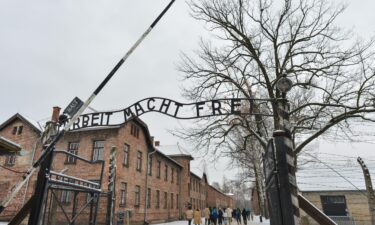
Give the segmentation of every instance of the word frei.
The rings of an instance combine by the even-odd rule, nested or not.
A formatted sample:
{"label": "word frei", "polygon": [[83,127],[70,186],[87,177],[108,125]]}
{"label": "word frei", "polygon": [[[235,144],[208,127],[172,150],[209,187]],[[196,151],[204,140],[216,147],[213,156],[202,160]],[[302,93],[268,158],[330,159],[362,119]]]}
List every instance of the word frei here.
{"label": "word frei", "polygon": [[90,113],[81,115],[73,125],[71,130],[75,130],[88,127],[109,126],[115,126],[123,124],[134,118],[149,112],[157,112],[179,119],[193,119],[205,117],[225,115],[230,115],[251,114],[251,104],[249,99],[241,98],[237,98],[213,100],[185,104],[170,99],[158,97],[151,97],[139,101],[128,107],[120,110],[112,111]]}

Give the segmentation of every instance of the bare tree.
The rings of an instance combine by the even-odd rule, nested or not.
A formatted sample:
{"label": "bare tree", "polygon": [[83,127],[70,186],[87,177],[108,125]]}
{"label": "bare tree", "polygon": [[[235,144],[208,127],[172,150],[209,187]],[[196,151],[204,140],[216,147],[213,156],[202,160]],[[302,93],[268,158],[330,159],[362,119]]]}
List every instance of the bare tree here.
{"label": "bare tree", "polygon": [[288,94],[291,107],[290,115],[292,136],[295,143],[295,153],[298,154],[312,141],[333,128],[339,129],[346,133],[350,131],[350,119],[354,118],[371,121],[375,121],[369,114],[374,112],[374,83],[375,79],[373,41],[355,40],[352,34],[345,32],[334,23],[346,7],[342,5],[337,5],[327,0],[285,0],[279,4],[269,0],[194,0],[190,3],[194,18],[204,21],[216,39],[215,41],[201,41],[199,50],[193,56],[183,55],[180,69],[191,85],[184,88],[184,95],[191,100],[197,100],[227,97],[265,98],[270,100],[270,104],[254,104],[253,112],[258,112],[258,115],[250,118],[243,116],[227,116],[219,119],[215,118],[203,119],[197,122],[197,126],[181,133],[196,142],[199,147],[211,147],[217,152],[235,127],[241,127],[247,131],[246,136],[253,136],[264,148],[273,130],[282,128],[281,117],[276,102],[284,97],[282,93],[275,88],[277,81],[284,76],[293,81],[293,88]]}
{"label": "bare tree", "polygon": [[[288,96],[291,109],[289,113],[291,125],[290,129],[296,157],[314,140],[324,134],[338,130],[350,138],[351,120],[356,119],[374,122],[375,77],[374,68],[374,40],[360,40],[335,24],[337,18],[345,10],[345,6],[328,0],[286,0],[282,1],[262,0],[192,0],[190,4],[193,17],[204,22],[214,38],[210,40],[201,40],[198,50],[190,56],[184,53],[180,67],[185,79],[191,81],[183,90],[184,95],[188,100],[197,101],[218,98],[238,97],[267,99],[269,101],[254,101],[252,107],[253,116],[237,115],[224,116],[220,118],[206,118],[198,120],[193,126],[179,132],[180,136],[195,142],[197,149],[202,149],[215,155],[229,154],[240,164],[252,170],[254,176],[262,171],[254,158],[260,156],[274,130],[283,128],[282,116],[277,105],[285,95],[275,88],[277,83],[283,76],[293,81],[293,87]],[[259,146],[259,150],[255,147],[255,143]],[[262,179],[260,174],[257,179]]]}

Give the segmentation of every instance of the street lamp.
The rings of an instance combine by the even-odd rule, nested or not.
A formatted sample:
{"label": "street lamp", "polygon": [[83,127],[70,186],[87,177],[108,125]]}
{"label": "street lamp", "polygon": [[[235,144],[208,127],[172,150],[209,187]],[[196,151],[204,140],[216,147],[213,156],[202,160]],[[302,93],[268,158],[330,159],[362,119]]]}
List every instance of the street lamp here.
{"label": "street lamp", "polygon": [[291,90],[293,84],[291,80],[290,79],[285,76],[287,75],[283,75],[283,77],[278,80],[276,84],[277,89],[283,93],[285,93],[285,94]]}

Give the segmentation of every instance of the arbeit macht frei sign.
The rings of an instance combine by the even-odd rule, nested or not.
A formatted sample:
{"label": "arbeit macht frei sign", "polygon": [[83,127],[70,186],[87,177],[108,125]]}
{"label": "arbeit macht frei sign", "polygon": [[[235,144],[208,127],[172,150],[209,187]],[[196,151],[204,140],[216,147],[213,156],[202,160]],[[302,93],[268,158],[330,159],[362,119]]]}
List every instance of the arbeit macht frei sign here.
{"label": "arbeit macht frei sign", "polygon": [[90,113],[81,115],[73,124],[70,130],[75,130],[88,127],[109,126],[114,126],[123,124],[132,119],[148,112],[157,112],[179,119],[191,119],[214,116],[229,115],[233,115],[252,114],[252,101],[257,99],[237,98],[223,99],[203,101],[192,103],[181,103],[170,99],[158,97],[150,97],[139,101],[126,108],[120,110]]}

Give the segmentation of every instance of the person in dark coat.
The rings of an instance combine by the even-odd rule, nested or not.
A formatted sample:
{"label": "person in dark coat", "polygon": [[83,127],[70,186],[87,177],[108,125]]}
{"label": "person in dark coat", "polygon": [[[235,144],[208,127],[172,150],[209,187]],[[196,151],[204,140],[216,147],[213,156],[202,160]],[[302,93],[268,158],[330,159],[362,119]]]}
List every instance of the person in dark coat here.
{"label": "person in dark coat", "polygon": [[212,211],[211,212],[212,218],[212,222],[215,224],[213,225],[217,225],[218,213],[217,209],[215,208],[217,207],[213,207]]}
{"label": "person in dark coat", "polygon": [[245,208],[243,208],[242,212],[243,222],[244,220],[244,225],[247,225],[247,213]]}
{"label": "person in dark coat", "polygon": [[233,221],[236,220],[236,209],[233,209],[231,214],[232,214]]}
{"label": "person in dark coat", "polygon": [[238,225],[239,225],[243,224],[241,222],[241,212],[240,208],[238,208],[235,210],[236,214],[236,220]]}
{"label": "person in dark coat", "polygon": [[223,221],[223,212],[221,208],[219,208],[218,213],[218,221],[219,225],[222,225]]}

